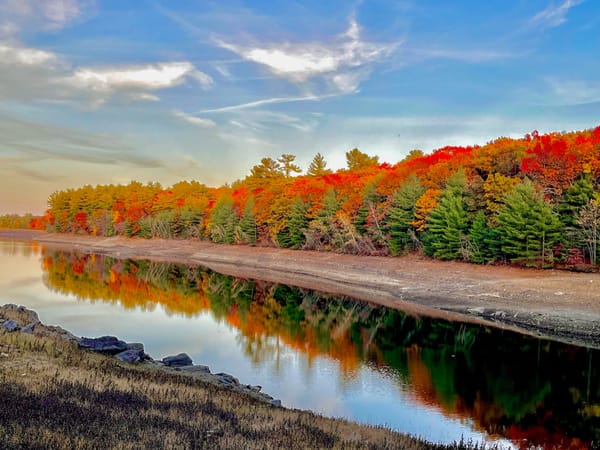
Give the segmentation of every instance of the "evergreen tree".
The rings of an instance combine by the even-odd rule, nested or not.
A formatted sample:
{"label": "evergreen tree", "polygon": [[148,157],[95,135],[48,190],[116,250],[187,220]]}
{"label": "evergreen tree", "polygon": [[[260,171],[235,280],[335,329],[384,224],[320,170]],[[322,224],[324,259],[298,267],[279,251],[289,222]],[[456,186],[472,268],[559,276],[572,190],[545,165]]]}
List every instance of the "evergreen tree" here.
{"label": "evergreen tree", "polygon": [[448,180],[446,188],[440,197],[437,207],[431,211],[427,219],[427,229],[425,233],[424,246],[426,254],[442,259],[456,259],[465,257],[465,246],[469,228],[469,221],[465,201],[466,178],[464,171],[460,170]]}
{"label": "evergreen tree", "polygon": [[393,255],[397,255],[405,251],[411,246],[416,248],[416,232],[415,227],[411,224],[414,220],[416,201],[422,196],[425,191],[418,178],[413,174],[411,175],[393,197],[391,206],[388,212],[387,225],[390,231],[389,248]]}
{"label": "evergreen tree", "polygon": [[281,164],[280,169],[287,178],[293,173],[300,173],[301,171],[300,167],[294,163],[296,156],[291,154],[282,154],[277,161]]}
{"label": "evergreen tree", "polygon": [[588,203],[593,198],[594,190],[589,174],[585,174],[574,182],[563,194],[558,205],[558,211],[560,220],[565,228],[564,236],[566,245],[568,249],[577,249],[584,250],[586,246],[585,240],[583,239],[582,228],[578,221],[579,213]]}
{"label": "evergreen tree", "polygon": [[514,262],[521,262],[527,265],[544,266],[548,263],[552,263],[553,259],[552,248],[560,242],[562,227],[557,215],[552,210],[530,180],[525,180],[524,182],[517,184],[505,198],[505,203],[498,216],[499,224],[498,228],[502,251]]}
{"label": "evergreen tree", "polygon": [[379,156],[370,156],[356,148],[355,148],[350,151],[346,152],[346,158],[347,166],[348,170],[353,171],[362,169],[373,166],[379,164]]}
{"label": "evergreen tree", "polygon": [[236,241],[252,245],[256,244],[257,238],[257,229],[255,221],[254,206],[254,199],[250,198],[246,203],[245,207],[236,230]]}
{"label": "evergreen tree", "polygon": [[498,259],[501,253],[497,236],[497,229],[488,227],[488,220],[485,215],[484,211],[480,210],[475,215],[469,233],[468,251],[470,252],[467,259],[472,262],[480,264],[494,261]]}
{"label": "evergreen tree", "polygon": [[307,171],[307,175],[312,176],[321,176],[332,173],[332,171],[326,167],[327,164],[323,156],[319,153],[317,153],[311,162]]}
{"label": "evergreen tree", "polygon": [[337,198],[335,190],[333,188],[329,188],[325,193],[323,197],[323,205],[317,214],[317,218],[321,220],[325,221],[329,220],[333,218],[337,212],[340,206],[340,202]]}
{"label": "evergreen tree", "polygon": [[308,227],[308,220],[307,215],[308,209],[308,205],[304,203],[299,196],[291,206],[289,218],[287,222],[287,228],[290,242],[290,246],[297,249],[302,248],[305,242],[306,238],[304,234],[305,231]]}
{"label": "evergreen tree", "polygon": [[209,234],[212,241],[218,243],[222,243],[233,244],[235,241],[234,233],[238,220],[233,208],[233,200],[230,198],[224,197],[217,202],[212,212],[209,228]]}
{"label": "evergreen tree", "polygon": [[593,198],[594,190],[593,185],[588,174],[575,181],[571,187],[565,190],[558,206],[558,212],[562,223],[568,228],[577,227],[576,221],[577,221],[578,212],[587,204],[589,200]]}
{"label": "evergreen tree", "polygon": [[336,196],[335,190],[331,187],[323,196],[322,207],[317,213],[316,217],[309,223],[309,228],[306,235],[307,239],[306,245],[308,249],[325,250],[331,250],[336,240],[337,226],[335,218],[339,208],[340,203]]}
{"label": "evergreen tree", "polygon": [[370,183],[364,188],[363,199],[363,203],[357,212],[357,216],[355,220],[355,227],[358,232],[364,236],[369,238],[374,243],[380,246],[385,246],[387,242],[385,226],[384,215],[379,205],[383,202],[384,197],[377,193],[376,183]]}

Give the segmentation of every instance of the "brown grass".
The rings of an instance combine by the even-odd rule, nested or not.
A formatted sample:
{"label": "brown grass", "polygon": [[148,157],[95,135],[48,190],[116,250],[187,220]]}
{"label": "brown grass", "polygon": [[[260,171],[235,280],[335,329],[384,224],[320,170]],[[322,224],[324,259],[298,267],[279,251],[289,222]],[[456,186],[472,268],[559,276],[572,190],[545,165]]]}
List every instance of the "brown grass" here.
{"label": "brown grass", "polygon": [[[307,412],[273,407],[244,395],[182,376],[148,368],[125,365],[112,358],[80,350],[75,343],[51,337],[0,331],[0,448],[94,449],[199,448],[263,449],[276,448],[391,448],[424,449],[445,447],[430,444],[381,428],[361,426],[345,421],[324,418]],[[462,443],[452,448],[467,448]]]}

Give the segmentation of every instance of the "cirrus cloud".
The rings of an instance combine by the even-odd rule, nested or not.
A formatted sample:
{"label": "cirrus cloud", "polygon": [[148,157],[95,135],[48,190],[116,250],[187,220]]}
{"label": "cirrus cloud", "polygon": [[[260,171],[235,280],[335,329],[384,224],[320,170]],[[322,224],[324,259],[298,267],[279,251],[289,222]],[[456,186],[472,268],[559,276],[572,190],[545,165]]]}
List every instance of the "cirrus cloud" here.
{"label": "cirrus cloud", "polygon": [[274,75],[287,79],[295,83],[302,83],[312,78],[319,77],[323,78],[338,91],[344,93],[357,92],[360,82],[367,77],[373,64],[377,63],[390,55],[401,43],[373,43],[361,39],[359,25],[355,20],[351,20],[348,29],[342,34],[337,36],[329,43],[317,42],[295,43],[264,43],[253,46],[229,43],[219,38],[214,41],[221,47],[237,54],[245,60],[265,66]]}

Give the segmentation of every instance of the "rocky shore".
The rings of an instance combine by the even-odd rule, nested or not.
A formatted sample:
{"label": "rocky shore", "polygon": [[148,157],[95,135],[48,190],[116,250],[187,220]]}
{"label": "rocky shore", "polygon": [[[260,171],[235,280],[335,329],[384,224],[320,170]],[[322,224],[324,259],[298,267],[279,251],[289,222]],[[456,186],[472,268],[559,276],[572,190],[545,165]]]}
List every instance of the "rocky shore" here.
{"label": "rocky shore", "polygon": [[169,373],[174,373],[197,380],[230,389],[278,407],[282,406],[281,401],[261,391],[262,387],[258,385],[242,384],[235,376],[225,373],[212,373],[208,365],[194,364],[190,356],[185,353],[167,356],[159,360],[154,359],[144,351],[144,345],[140,343],[128,343],[113,336],[103,336],[94,338],[86,337],[78,337],[60,327],[45,325],[40,321],[37,313],[24,307],[13,304],[0,305],[0,328],[11,333],[24,333],[36,336],[53,337],[75,342],[82,350],[95,352],[113,357],[123,363],[138,365],[151,370],[159,370]]}

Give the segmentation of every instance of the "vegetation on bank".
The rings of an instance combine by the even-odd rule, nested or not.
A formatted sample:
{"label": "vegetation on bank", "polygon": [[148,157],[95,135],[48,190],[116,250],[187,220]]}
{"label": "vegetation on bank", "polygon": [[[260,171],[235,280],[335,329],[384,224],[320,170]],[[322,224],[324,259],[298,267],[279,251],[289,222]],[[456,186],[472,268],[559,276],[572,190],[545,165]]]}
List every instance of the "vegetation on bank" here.
{"label": "vegetation on bank", "polygon": [[25,214],[21,215],[15,214],[7,214],[3,215],[0,215],[0,228],[17,229],[26,229],[43,230],[46,228],[47,224],[43,216],[35,216],[31,214]]}
{"label": "vegetation on bank", "polygon": [[475,263],[506,262],[541,267],[593,268],[598,266],[600,230],[600,127],[586,131],[542,134],[534,132],[520,139],[500,138],[482,146],[444,147],[427,154],[415,149],[397,164],[380,163],[379,158],[354,149],[346,153],[347,167],[335,172],[328,170],[324,156],[317,154],[304,175],[292,155],[285,154],[277,159],[263,158],[244,179],[218,188],[211,188],[195,181],[178,183],[166,189],[156,183],[142,184],[90,186],[55,192],[49,197],[49,208],[43,221],[51,231],[111,236],[116,235],[170,238],[198,238],[220,243],[255,244],[371,255],[398,255],[415,250],[440,259],[458,259]]}
{"label": "vegetation on bank", "polygon": [[24,333],[0,331],[0,396],[0,439],[4,448],[90,449],[101,448],[129,449],[148,448],[212,448],[235,449],[303,448],[444,449],[449,448],[464,449],[480,447],[461,443],[450,446],[430,444],[381,428],[362,426],[345,421],[324,418],[308,412],[274,407],[230,390],[199,382],[188,377],[121,363],[112,358],[78,349],[75,343],[51,336],[32,335]]}

